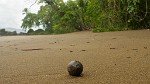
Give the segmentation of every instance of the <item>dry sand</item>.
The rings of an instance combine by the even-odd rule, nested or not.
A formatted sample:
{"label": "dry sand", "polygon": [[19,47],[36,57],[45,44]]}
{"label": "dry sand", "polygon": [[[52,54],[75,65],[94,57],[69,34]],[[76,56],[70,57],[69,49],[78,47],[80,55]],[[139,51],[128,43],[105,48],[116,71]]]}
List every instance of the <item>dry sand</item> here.
{"label": "dry sand", "polygon": [[[80,32],[58,35],[49,35],[27,36],[6,36],[0,37],[0,84],[73,84],[71,83],[78,84],[150,84],[150,31],[146,30],[138,30],[134,31],[110,32],[100,33],[84,32]],[[80,61],[83,65],[84,69],[83,73],[81,77],[72,77],[68,75],[67,69],[67,65],[71,60],[76,60]]]}

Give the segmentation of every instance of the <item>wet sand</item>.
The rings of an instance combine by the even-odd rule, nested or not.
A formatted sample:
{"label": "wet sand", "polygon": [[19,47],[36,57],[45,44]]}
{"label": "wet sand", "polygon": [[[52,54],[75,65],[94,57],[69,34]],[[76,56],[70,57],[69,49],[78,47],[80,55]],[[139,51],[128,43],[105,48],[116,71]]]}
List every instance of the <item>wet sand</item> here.
{"label": "wet sand", "polygon": [[[73,84],[71,83],[78,84],[150,84],[150,31],[146,30],[138,30],[136,31],[132,31],[110,32],[101,33],[83,32],[78,32],[66,34],[56,35],[49,35],[27,36],[6,36],[0,37],[0,84]],[[67,69],[67,65],[71,60],[76,60],[80,61],[83,65],[84,69],[83,73],[81,77],[73,77],[68,75]]]}

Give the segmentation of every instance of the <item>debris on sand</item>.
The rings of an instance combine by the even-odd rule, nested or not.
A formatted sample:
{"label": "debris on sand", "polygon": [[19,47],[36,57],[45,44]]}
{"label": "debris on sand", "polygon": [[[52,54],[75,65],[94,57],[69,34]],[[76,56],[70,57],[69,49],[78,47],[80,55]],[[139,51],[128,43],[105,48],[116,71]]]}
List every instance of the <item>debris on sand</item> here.
{"label": "debris on sand", "polygon": [[69,73],[69,75],[74,76],[81,76],[81,74],[83,70],[83,65],[78,61],[71,61],[68,65],[67,69]]}
{"label": "debris on sand", "polygon": [[139,50],[137,49],[131,49],[134,50]]}
{"label": "debris on sand", "polygon": [[114,39],[118,39],[116,38],[111,38]]}
{"label": "debris on sand", "polygon": [[147,47],[144,47],[144,49],[147,49]]}
{"label": "debris on sand", "polygon": [[87,50],[83,50],[81,51],[85,51]]}
{"label": "debris on sand", "polygon": [[126,58],[130,58],[132,57],[128,57]]}
{"label": "debris on sand", "polygon": [[74,51],[69,51],[72,52]]}
{"label": "debris on sand", "polygon": [[117,49],[115,48],[109,48],[112,49]]}
{"label": "debris on sand", "polygon": [[32,51],[39,50],[43,50],[43,48],[34,48],[32,49],[22,49],[22,51]]}
{"label": "debris on sand", "polygon": [[72,46],[76,46],[74,45],[69,45]]}

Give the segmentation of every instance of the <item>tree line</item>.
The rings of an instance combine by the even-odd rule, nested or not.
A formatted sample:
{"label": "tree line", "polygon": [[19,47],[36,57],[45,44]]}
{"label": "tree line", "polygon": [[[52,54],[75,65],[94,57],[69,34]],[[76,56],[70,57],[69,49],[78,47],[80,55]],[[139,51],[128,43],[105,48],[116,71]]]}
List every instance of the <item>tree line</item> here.
{"label": "tree line", "polygon": [[25,29],[31,29],[35,27],[41,27],[45,30],[44,31],[46,34],[51,33],[65,33],[70,32],[87,30],[91,30],[94,32],[114,31],[119,31],[131,29],[138,29],[149,28],[150,26],[150,0],[72,0],[68,0],[67,2],[63,2],[63,0],[39,0],[37,4],[41,4],[40,8],[37,14],[35,13],[29,12],[31,11],[27,8],[23,9],[23,14],[25,14],[25,17],[23,18],[23,22],[21,27]]}
{"label": "tree line", "polygon": [[17,33],[18,32],[14,31],[13,32],[7,31],[3,28],[4,29],[0,29],[0,36],[4,36],[13,35],[17,35]]}

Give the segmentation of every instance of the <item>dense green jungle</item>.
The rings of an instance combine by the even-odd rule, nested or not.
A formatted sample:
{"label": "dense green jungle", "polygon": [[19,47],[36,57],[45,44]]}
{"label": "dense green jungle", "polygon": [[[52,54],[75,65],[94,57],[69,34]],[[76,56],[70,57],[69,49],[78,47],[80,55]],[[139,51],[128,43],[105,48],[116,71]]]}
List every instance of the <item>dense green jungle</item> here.
{"label": "dense green jungle", "polygon": [[[32,4],[39,4],[40,8],[38,12],[36,13],[32,13],[29,8],[25,8],[22,13],[26,16],[23,18],[23,22],[21,26],[23,29],[28,30],[27,34],[57,34],[73,32],[80,31],[85,31],[87,30],[95,32],[101,32],[116,31],[133,30],[142,29],[146,29],[150,27],[150,1],[148,0],[68,0],[66,3],[62,0],[35,0],[35,3]],[[34,32],[33,28],[37,28],[36,32],[35,30]]]}

